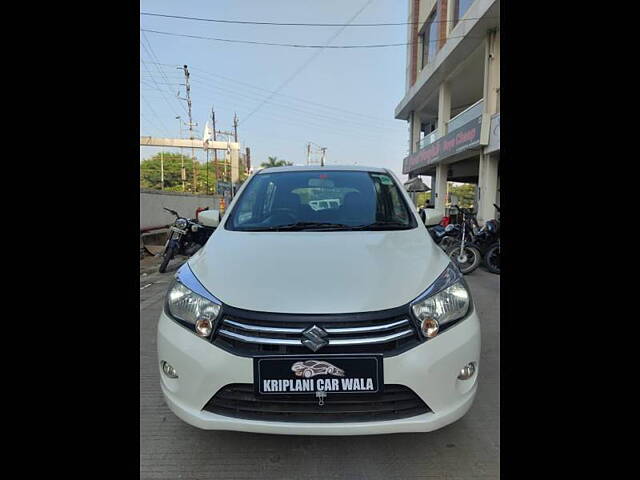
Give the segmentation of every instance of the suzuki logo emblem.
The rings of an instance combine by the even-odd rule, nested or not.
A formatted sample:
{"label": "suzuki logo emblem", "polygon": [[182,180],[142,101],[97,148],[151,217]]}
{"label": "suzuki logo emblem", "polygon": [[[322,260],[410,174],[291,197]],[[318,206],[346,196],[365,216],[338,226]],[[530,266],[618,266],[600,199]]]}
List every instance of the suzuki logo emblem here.
{"label": "suzuki logo emblem", "polygon": [[306,337],[301,340],[302,344],[310,349],[315,352],[321,348],[329,344],[329,340],[325,339],[328,334],[325,330],[320,327],[314,325],[307,329],[302,332],[303,336]]}

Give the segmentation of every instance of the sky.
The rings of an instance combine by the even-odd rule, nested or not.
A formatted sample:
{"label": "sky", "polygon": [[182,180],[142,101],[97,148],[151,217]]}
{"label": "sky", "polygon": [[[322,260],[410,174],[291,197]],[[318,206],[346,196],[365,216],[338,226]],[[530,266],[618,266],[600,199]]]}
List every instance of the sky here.
{"label": "sky", "polygon": [[[312,49],[240,44],[171,36],[140,31],[140,135],[177,137],[179,132],[178,114],[187,122],[186,102],[177,99],[177,93],[185,97],[183,65],[189,65],[193,119],[197,124],[197,138],[201,138],[204,126],[215,105],[216,129],[231,131],[234,112],[239,116],[238,133],[240,144],[251,149],[251,164],[255,167],[272,155],[297,164],[306,164],[307,141],[326,149],[326,164],[356,164],[391,168],[403,181],[402,162],[408,151],[408,123],[394,118],[395,107],[403,99],[405,88],[406,46],[363,49]],[[364,6],[352,23],[407,22],[407,0],[245,0],[191,1],[145,0],[140,2],[140,12],[229,20],[307,23],[346,23]],[[166,18],[140,15],[141,29],[201,36],[268,42],[324,45],[335,36],[330,45],[406,43],[406,26],[348,27],[340,31],[340,27],[312,27],[229,24]],[[160,149],[141,146],[140,159],[148,158]],[[204,152],[197,157],[204,162]],[[181,136],[187,136],[185,125]]]}

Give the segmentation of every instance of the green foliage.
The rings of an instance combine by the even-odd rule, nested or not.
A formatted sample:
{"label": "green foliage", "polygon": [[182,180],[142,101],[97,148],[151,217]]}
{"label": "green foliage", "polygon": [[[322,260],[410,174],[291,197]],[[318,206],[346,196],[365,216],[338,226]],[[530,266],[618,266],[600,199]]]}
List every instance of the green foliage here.
{"label": "green foliage", "polygon": [[429,192],[417,192],[416,195],[416,205],[419,209],[420,208],[424,207],[427,202],[431,199],[431,191],[427,191]]}
{"label": "green foliage", "polygon": [[[165,152],[156,154],[150,158],[143,160],[140,164],[140,187],[160,190],[162,186],[161,177],[161,158],[163,163],[164,177],[164,191],[182,191],[181,165],[184,159],[185,177],[185,191],[193,192],[193,181],[194,161],[193,157],[176,153]],[[197,180],[196,193],[206,193],[208,181],[208,194],[215,193],[217,179],[215,167],[213,161],[209,161],[208,166],[195,160],[195,167]],[[224,162],[219,160],[220,180],[229,181],[231,163],[227,162],[227,178],[223,179]],[[243,180],[241,172],[241,181]]]}
{"label": "green foliage", "polygon": [[270,157],[272,156],[268,157],[268,161],[266,162],[261,163],[261,167],[265,168],[276,167],[285,166],[289,166],[293,165],[293,163],[285,161],[286,160],[278,160],[277,157]]}
{"label": "green foliage", "polygon": [[476,186],[473,184],[465,184],[455,185],[449,182],[448,187],[449,199],[453,195],[457,196],[458,201],[458,205],[464,208],[469,208],[473,207],[475,201],[476,195]]}

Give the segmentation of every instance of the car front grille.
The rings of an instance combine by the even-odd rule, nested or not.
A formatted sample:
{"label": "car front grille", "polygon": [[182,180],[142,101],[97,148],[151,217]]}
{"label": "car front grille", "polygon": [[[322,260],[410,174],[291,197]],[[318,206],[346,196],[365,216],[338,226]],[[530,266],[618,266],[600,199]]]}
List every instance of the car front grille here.
{"label": "car front grille", "polygon": [[400,385],[385,385],[383,393],[329,393],[324,399],[324,404],[320,407],[318,399],[312,395],[292,394],[256,395],[253,384],[230,384],[220,389],[202,409],[206,411],[229,417],[252,420],[291,422],[360,422],[403,419],[432,411],[410,388]]}
{"label": "car front grille", "polygon": [[327,335],[323,337],[328,343],[315,351],[322,354],[371,353],[380,353],[386,356],[397,355],[421,342],[413,322],[405,309],[395,309],[386,311],[355,314],[325,315],[306,315],[278,314],[244,311],[225,306],[217,329],[213,338],[213,343],[221,348],[241,356],[273,355],[295,355],[315,353],[303,343],[306,338],[303,332],[314,325],[323,329]]}

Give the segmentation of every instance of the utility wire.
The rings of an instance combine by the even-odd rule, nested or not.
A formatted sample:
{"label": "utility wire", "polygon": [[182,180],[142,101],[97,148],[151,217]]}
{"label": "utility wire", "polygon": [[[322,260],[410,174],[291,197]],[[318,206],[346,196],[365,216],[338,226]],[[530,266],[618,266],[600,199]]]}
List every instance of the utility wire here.
{"label": "utility wire", "polygon": [[[148,16],[197,21],[220,23],[258,25],[285,26],[325,27],[367,27],[390,26],[395,26],[419,24],[421,22],[407,22],[385,23],[359,23],[355,24],[351,23],[298,23],[251,21],[216,19],[196,17],[162,14],[146,12],[139,13],[144,16]],[[458,22],[470,20],[475,20],[483,18],[499,18],[499,16],[485,16],[481,17],[473,17],[463,18],[456,20],[442,20],[431,22],[434,23],[441,23]]]}
{"label": "utility wire", "polygon": [[153,114],[158,120],[160,124],[163,128],[167,134],[169,136],[170,136],[169,131],[164,123],[156,112],[151,105],[146,99],[145,97],[141,95],[140,98],[146,103],[150,110]]}
{"label": "utility wire", "polygon": [[144,67],[150,75],[152,80],[156,86],[163,99],[174,113],[175,115],[179,115],[178,114],[175,109],[171,104],[166,98],[163,91],[158,84],[153,76],[152,77],[149,70],[148,70],[146,65],[143,59],[141,58]]}
{"label": "utility wire", "polygon": [[[333,111],[340,112],[365,119],[381,123],[381,125],[395,123],[388,120],[356,112],[354,112],[341,108],[320,103],[294,96],[278,93],[277,95],[286,99],[291,99],[306,104],[315,105],[322,108]],[[212,73],[197,67],[192,67],[192,70],[200,72],[211,78],[212,80],[217,81],[221,79],[234,84],[244,85],[249,88],[269,93],[274,93],[274,91],[260,87],[232,78],[217,74]],[[169,67],[176,67],[172,64],[160,64],[158,65]]]}
{"label": "utility wire", "polygon": [[[141,44],[147,53],[151,56],[152,62],[156,68],[167,82],[169,82],[168,78],[164,72],[159,66],[159,60],[153,49],[151,44],[145,33],[146,32],[142,32],[143,39],[145,40],[149,48],[147,49],[142,41]],[[187,113],[188,113],[185,108],[183,104],[175,99],[176,103]],[[174,98],[171,91],[172,98]]]}
{"label": "utility wire", "polygon": [[[310,115],[315,119],[326,119],[335,125],[336,122],[344,122],[353,125],[353,128],[357,127],[361,129],[365,129],[370,132],[374,129],[377,130],[391,130],[391,126],[382,127],[367,123],[365,121],[331,115],[326,112],[322,112],[301,108],[296,105],[289,105],[276,102],[269,100],[266,102],[274,106]],[[194,80],[204,88],[217,92],[222,91],[223,94],[235,96],[244,99],[248,99],[249,101],[262,100],[262,97],[257,97],[256,94],[248,95],[243,93],[239,93],[234,90],[224,87],[218,85],[214,86],[202,80]],[[395,125],[399,130],[403,128],[396,123]]]}
{"label": "utility wire", "polygon": [[[253,41],[247,40],[231,39],[184,34],[146,29],[140,31],[171,36],[222,42],[270,46],[287,47],[292,48],[329,49],[353,49],[380,48],[406,46],[421,43],[419,42],[390,43],[384,44],[371,44],[349,45],[324,45],[308,44],[280,43]],[[450,36],[446,39],[461,38],[465,37],[470,38],[482,38],[480,37],[473,37],[469,35],[463,35],[459,36]],[[440,41],[438,38],[424,43],[432,43]]]}
{"label": "utility wire", "polygon": [[[275,95],[277,94],[302,72],[324,49],[321,49],[316,52],[310,57],[291,75],[274,91],[261,103],[246,116],[241,123],[244,123],[269,100]],[[373,0],[368,0],[347,22],[348,25],[353,22],[357,17]],[[339,30],[334,33],[323,46],[329,46],[346,27],[342,26]]]}

